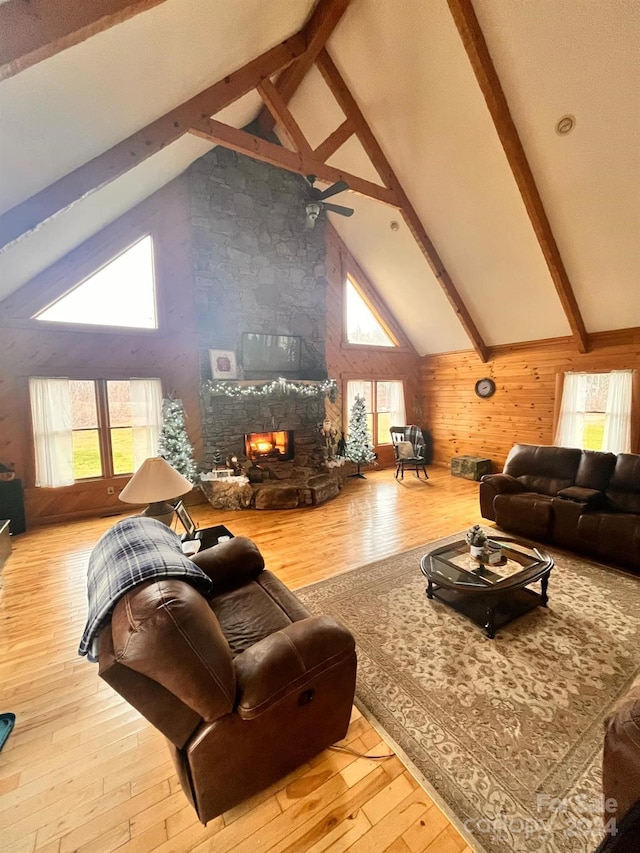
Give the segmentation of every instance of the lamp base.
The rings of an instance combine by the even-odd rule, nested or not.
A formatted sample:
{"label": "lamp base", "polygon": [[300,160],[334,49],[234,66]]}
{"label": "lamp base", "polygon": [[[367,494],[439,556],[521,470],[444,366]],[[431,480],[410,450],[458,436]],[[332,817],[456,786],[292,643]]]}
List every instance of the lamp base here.
{"label": "lamp base", "polygon": [[142,513],[142,515],[155,519],[170,527],[173,521],[174,509],[172,505],[166,502],[163,501],[159,502],[152,502]]}

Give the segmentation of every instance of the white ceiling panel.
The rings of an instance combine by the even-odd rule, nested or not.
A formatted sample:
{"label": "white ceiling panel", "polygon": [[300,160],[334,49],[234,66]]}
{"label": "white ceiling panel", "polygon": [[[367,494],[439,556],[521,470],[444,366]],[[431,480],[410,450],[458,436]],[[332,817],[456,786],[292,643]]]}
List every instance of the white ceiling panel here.
{"label": "white ceiling panel", "polygon": [[260,0],[169,0],[50,58],[0,83],[0,212],[5,211],[132,134],[299,30],[313,7],[313,0],[270,0],[269,4]]}
{"label": "white ceiling panel", "polygon": [[[634,0],[585,0],[566,2],[497,3],[492,0],[474,0],[474,5],[544,203],[588,330],[593,331],[640,326],[640,300],[638,282],[640,260],[640,5]],[[575,129],[564,138],[555,133],[555,124],[565,113],[576,118]]]}
{"label": "white ceiling panel", "polygon": [[[347,218],[329,213],[330,220],[366,274],[375,284],[389,308],[404,330],[419,354],[451,351],[469,348],[469,341],[445,295],[399,213],[392,208],[350,193],[339,196],[339,203],[354,207],[354,216]],[[393,220],[398,223],[398,231],[393,231],[389,225]]]}

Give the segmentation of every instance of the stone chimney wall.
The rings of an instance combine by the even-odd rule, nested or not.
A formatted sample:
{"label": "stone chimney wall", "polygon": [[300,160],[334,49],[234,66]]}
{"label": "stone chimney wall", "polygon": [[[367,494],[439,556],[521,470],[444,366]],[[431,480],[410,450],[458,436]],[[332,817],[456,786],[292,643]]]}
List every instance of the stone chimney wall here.
{"label": "stone chimney wall", "polygon": [[[191,166],[189,174],[192,268],[195,283],[201,380],[211,379],[209,349],[230,350],[236,354],[239,380],[274,380],[274,374],[245,373],[242,364],[242,336],[244,332],[301,337],[301,364],[297,375],[286,374],[289,379],[325,380],[327,376],[325,349],[327,305],[325,215],[321,214],[313,229],[306,229],[305,196],[306,181],[302,177],[253,160],[218,146]],[[224,455],[244,453],[244,433],[275,429],[295,430],[296,464],[315,467],[322,462],[322,441],[318,431],[324,417],[324,398],[309,397],[264,398],[212,396],[206,391],[201,400],[204,468],[209,465],[215,448]]]}

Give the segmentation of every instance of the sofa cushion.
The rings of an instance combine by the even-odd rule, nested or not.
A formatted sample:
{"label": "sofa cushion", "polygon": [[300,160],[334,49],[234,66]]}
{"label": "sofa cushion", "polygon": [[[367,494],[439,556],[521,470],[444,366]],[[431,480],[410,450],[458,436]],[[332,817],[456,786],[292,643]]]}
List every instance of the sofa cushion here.
{"label": "sofa cushion", "polygon": [[574,484],[581,458],[582,451],[576,448],[516,444],[512,449],[507,458],[503,472],[519,480],[527,491],[552,496]]}
{"label": "sofa cushion", "polygon": [[268,570],[264,570],[251,582],[247,582],[238,588],[228,590],[212,596],[208,603],[219,621],[221,628],[234,656],[238,655],[274,632],[284,629],[293,622],[306,618],[310,615],[292,592]]}
{"label": "sofa cushion", "polygon": [[552,497],[529,492],[518,494],[498,494],[494,500],[494,507],[498,526],[532,539],[545,541],[551,538],[553,518],[553,501]]}
{"label": "sofa cushion", "polygon": [[612,478],[606,491],[607,503],[609,508],[615,511],[640,514],[640,455],[630,454],[618,454]]}
{"label": "sofa cushion", "polygon": [[609,484],[616,462],[616,454],[605,452],[583,450],[575,480],[575,486],[604,492]]}

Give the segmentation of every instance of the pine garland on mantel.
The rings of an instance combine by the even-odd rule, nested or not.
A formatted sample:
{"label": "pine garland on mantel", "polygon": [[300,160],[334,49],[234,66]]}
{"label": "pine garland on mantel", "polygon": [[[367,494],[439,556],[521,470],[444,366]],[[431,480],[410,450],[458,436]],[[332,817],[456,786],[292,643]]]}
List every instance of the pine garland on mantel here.
{"label": "pine garland on mantel", "polygon": [[203,391],[207,392],[212,396],[225,396],[234,398],[247,397],[293,396],[306,397],[318,397],[327,396],[331,402],[335,402],[337,395],[337,384],[335,380],[311,381],[295,381],[280,377],[278,379],[258,384],[246,384],[242,382],[206,380],[202,386]]}

